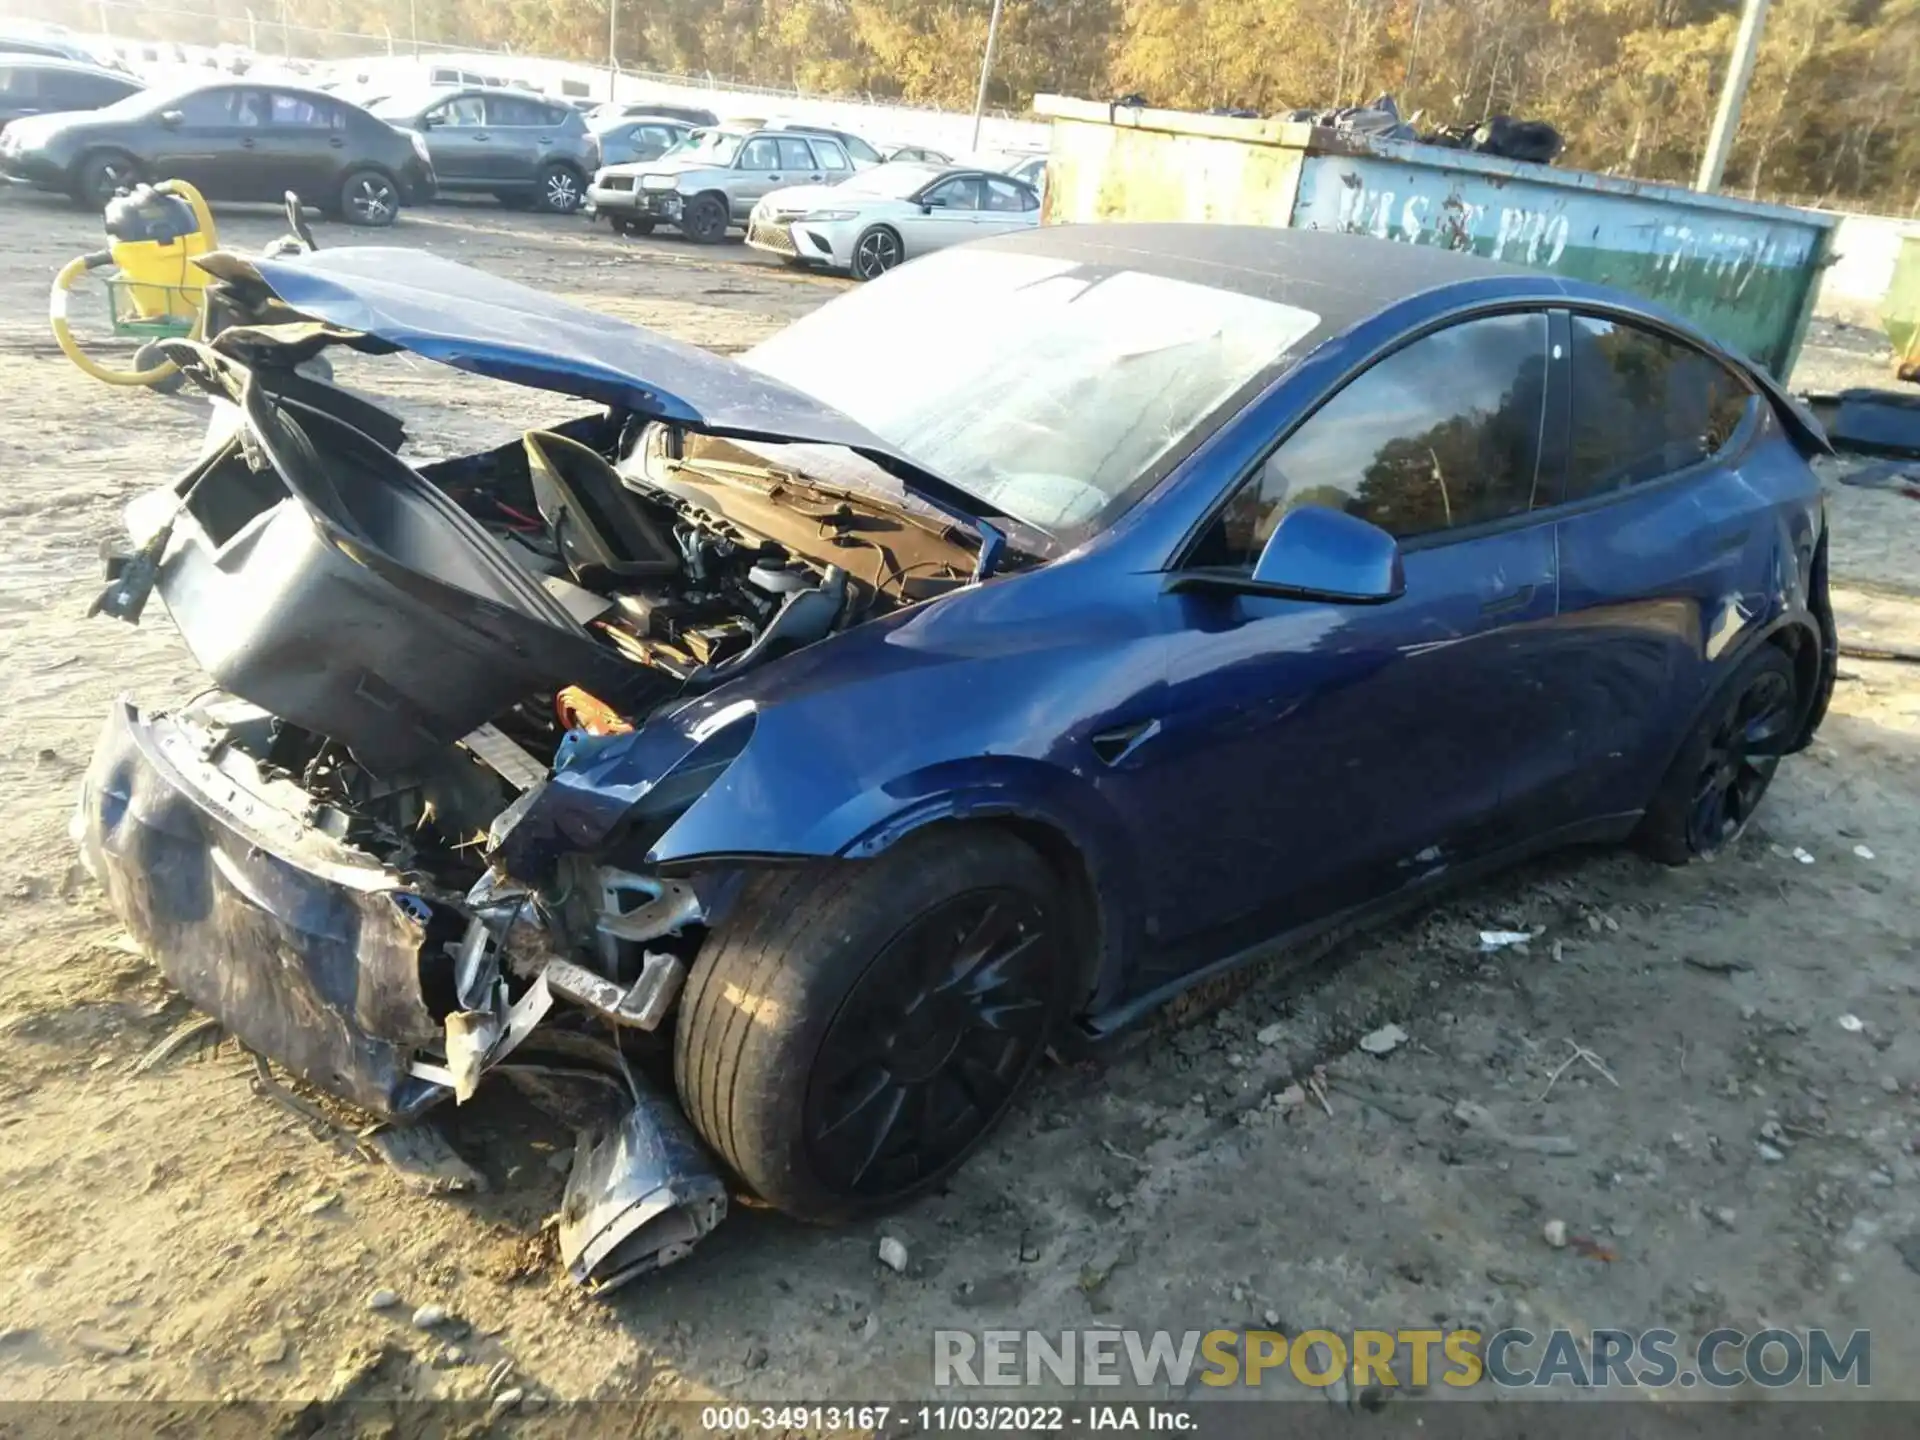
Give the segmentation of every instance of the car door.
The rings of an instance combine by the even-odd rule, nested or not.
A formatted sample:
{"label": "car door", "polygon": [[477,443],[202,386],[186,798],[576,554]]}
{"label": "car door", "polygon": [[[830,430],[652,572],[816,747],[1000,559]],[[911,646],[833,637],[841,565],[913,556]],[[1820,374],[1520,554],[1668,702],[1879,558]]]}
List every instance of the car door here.
{"label": "car door", "polygon": [[[782,165],[781,138],[770,134],[760,134],[751,138],[743,145],[734,165],[734,181],[728,188],[733,223],[743,224],[756,203],[774,189],[786,184],[804,183],[804,177],[813,173],[809,167],[798,180],[787,178],[791,172]],[[806,159],[810,167],[812,158],[810,150]]]}
{"label": "car door", "polygon": [[984,236],[1033,227],[1038,223],[1038,197],[1029,188],[1014,181],[995,176],[987,176],[982,179],[983,207],[978,215],[975,234]]}
{"label": "car door", "polygon": [[1569,770],[1551,797],[1554,815],[1567,824],[1587,823],[1642,807],[1711,684],[1713,665],[1771,610],[1781,529],[1771,511],[1775,496],[1804,486],[1804,467],[1781,438],[1771,409],[1745,377],[1682,339],[1610,316],[1561,314],[1569,376],[1568,437],[1559,537],[1561,600],[1554,655]]}
{"label": "car door", "polygon": [[218,85],[187,94],[161,115],[147,147],[151,152],[139,156],[152,179],[181,179],[193,185],[211,200],[240,200],[257,181],[259,170],[257,143],[265,121],[265,99],[261,91]]}
{"label": "car door", "polygon": [[921,193],[919,213],[908,213],[897,222],[908,258],[964,241],[982,233],[979,225],[985,178],[979,174],[949,177]]}
{"label": "car door", "polygon": [[421,120],[437,180],[443,185],[472,188],[485,183],[489,175],[488,158],[490,143],[482,97],[477,95],[454,96],[424,111]]}
{"label": "car door", "polygon": [[1467,319],[1425,336],[1378,360],[1287,435],[1229,497],[1178,565],[1249,573],[1280,519],[1300,505],[1332,505],[1371,521],[1400,540],[1406,592],[1384,605],[1328,604],[1212,589],[1171,589],[1162,599],[1170,638],[1165,706],[1141,734],[1095,738],[1122,748],[1109,763],[1116,810],[1134,830],[1143,875],[1154,876],[1149,932],[1160,952],[1141,985],[1149,989],[1210,958],[1330,917],[1512,842],[1499,823],[1510,766],[1539,738],[1530,732],[1538,700],[1527,663],[1532,634],[1555,614],[1554,521],[1539,513],[1540,440],[1548,390],[1548,317],[1533,312]]}
{"label": "car door", "polygon": [[837,142],[816,138],[810,143],[822,183],[835,184],[845,180],[853,173],[854,167],[849,157]]}
{"label": "car door", "polygon": [[534,184],[547,148],[551,143],[554,127],[547,120],[547,107],[520,97],[493,94],[484,98],[487,144],[483,154],[488,178],[512,187],[529,187]]}
{"label": "car door", "polygon": [[333,103],[290,92],[268,91],[269,121],[265,133],[256,138],[259,188],[246,198],[276,201],[289,189],[308,199],[332,203],[338,189],[347,146],[344,113]]}

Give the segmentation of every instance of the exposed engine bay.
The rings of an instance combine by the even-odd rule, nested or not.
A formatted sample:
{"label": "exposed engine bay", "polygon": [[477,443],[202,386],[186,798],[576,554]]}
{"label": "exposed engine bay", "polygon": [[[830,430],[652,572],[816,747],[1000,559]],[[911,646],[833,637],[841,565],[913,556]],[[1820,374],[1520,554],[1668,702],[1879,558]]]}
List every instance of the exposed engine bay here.
{"label": "exposed engine bay", "polygon": [[[739,444],[612,408],[480,453],[414,467],[401,458],[403,422],[365,400],[293,370],[312,343],[275,355],[262,330],[213,348],[174,341],[168,353],[216,405],[203,455],[176,480],[128,508],[132,545],[112,552],[98,610],[135,624],[156,590],[215,689],[168,715],[126,709],[96,755],[95,780],[111,790],[82,849],[126,843],[103,827],[146,803],[132,755],[197,802],[194,824],[227,882],[254,899],[297,872],[351,881],[297,900],[339,912],[318,930],[358,935],[354,977],[331,974],[323,950],[303,954],[304,976],[266,975],[251,948],[194,958],[235,938],[210,902],[186,931],[137,933],[187,995],[303,1078],[389,1118],[411,1120],[443,1098],[463,1101],[496,1069],[588,1137],[563,1212],[562,1256],[582,1284],[611,1285],[676,1258],[725,1214],[726,1192],[678,1111],[643,1082],[670,1058],[660,1029],[698,952],[715,895],[705,881],[646,875],[631,860],[700,790],[666,784],[632,811],[615,852],[584,847],[531,874],[518,869],[506,840],[556,774],[682,701],[848,628],[963,586],[981,573],[983,543],[939,512],[814,479],[782,462],[784,446]],[[343,984],[360,995],[344,1041],[297,1029],[290,1015],[329,1003]]]}

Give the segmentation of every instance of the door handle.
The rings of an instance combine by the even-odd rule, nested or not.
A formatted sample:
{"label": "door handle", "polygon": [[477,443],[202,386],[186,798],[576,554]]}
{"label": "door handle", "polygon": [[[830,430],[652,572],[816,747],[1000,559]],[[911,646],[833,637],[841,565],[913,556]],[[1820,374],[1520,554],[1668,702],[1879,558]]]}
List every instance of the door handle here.
{"label": "door handle", "polygon": [[241,147],[250,150],[256,148],[256,141],[250,137],[246,137],[241,140]]}
{"label": "door handle", "polygon": [[345,143],[343,138],[336,136],[330,138],[329,143],[331,147],[337,149],[344,148]]}
{"label": "door handle", "polygon": [[1480,608],[1482,615],[1489,616],[1505,614],[1524,609],[1532,600],[1537,588],[1532,584],[1526,584],[1514,590],[1483,602]]}
{"label": "door handle", "polygon": [[476,132],[470,138],[475,141],[485,141],[490,138],[487,132]]}
{"label": "door handle", "polygon": [[817,183],[823,181],[824,177],[823,173],[816,173],[809,177],[812,181]]}
{"label": "door handle", "polygon": [[769,174],[767,178],[769,182],[779,183],[783,177],[777,174]]}

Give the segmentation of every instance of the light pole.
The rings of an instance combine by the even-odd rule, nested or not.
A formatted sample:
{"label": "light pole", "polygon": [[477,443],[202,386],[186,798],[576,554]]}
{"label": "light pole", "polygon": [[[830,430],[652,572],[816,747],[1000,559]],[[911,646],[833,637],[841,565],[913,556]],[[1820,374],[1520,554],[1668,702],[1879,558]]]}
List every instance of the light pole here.
{"label": "light pole", "polygon": [[1755,66],[1769,0],[1746,0],[1729,69],[1695,184],[1696,190],[1709,191],[1719,188],[1738,127],[1743,103]]}
{"label": "light pole", "polygon": [[977,152],[979,148],[981,127],[997,37],[997,32],[1003,10],[1003,0],[994,0],[981,70],[974,111],[971,149]]}
{"label": "light pole", "polygon": [[618,69],[616,56],[618,0],[609,0],[608,61],[608,98],[609,103],[616,102],[616,80]]}

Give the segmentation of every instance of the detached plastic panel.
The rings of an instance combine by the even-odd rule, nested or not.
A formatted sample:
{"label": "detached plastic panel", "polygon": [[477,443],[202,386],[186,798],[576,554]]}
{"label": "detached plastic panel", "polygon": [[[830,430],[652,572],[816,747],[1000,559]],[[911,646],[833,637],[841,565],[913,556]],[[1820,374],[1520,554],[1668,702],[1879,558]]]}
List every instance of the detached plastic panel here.
{"label": "detached plastic panel", "polygon": [[243,401],[247,438],[233,438],[176,484],[183,503],[162,560],[157,587],[196,659],[220,687],[302,727],[339,740],[375,774],[392,775],[462,737],[529,694],[576,683],[616,705],[652,688],[644,671],[602,648],[479,523],[387,449],[341,420],[248,385]]}

